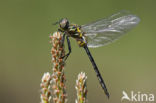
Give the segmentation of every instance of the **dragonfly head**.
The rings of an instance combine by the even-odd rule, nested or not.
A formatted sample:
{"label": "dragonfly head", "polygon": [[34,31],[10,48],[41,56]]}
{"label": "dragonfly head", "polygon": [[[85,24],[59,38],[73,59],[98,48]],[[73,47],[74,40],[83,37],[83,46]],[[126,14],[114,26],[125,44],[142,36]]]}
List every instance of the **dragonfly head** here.
{"label": "dragonfly head", "polygon": [[60,28],[65,30],[68,29],[69,25],[69,22],[67,18],[64,18],[59,21]]}

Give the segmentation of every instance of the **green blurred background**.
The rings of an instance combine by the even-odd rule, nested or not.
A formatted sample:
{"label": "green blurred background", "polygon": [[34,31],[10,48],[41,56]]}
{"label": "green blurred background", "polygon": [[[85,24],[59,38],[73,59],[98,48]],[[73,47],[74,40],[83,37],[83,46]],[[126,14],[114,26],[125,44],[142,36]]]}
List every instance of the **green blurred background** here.
{"label": "green blurred background", "polygon": [[72,45],[72,53],[68,59],[66,64],[65,71],[67,82],[68,103],[74,103],[76,98],[75,83],[78,73],[82,71],[86,72],[88,79],[87,83],[88,85],[88,103],[121,103],[122,92],[124,89],[128,93],[133,90],[136,94],[139,90],[142,93],[151,93],[156,94],[156,40],[156,12],[155,14],[156,6],[156,0],[63,0],[1,0],[0,7],[0,71],[0,99],[1,103],[40,103],[40,84],[41,78],[44,72],[51,72],[52,67],[50,49],[51,51],[51,46],[49,43],[49,33],[57,30],[58,26],[54,26],[51,24],[61,19],[59,18],[67,17],[71,22],[79,24],[84,24],[95,20],[101,18],[109,16],[121,10],[127,10],[134,14],[138,15],[141,19],[139,25],[122,38],[114,43],[104,47],[94,49],[90,49],[94,58],[107,85],[110,95],[110,99],[108,100],[100,86],[97,78],[90,62],[83,48],[79,48],[75,40],[71,39]]}

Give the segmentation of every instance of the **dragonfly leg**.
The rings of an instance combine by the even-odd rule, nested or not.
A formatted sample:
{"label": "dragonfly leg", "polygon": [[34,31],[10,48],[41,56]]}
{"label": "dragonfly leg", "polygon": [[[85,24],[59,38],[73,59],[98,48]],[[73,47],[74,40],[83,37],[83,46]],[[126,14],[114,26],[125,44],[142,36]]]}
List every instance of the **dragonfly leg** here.
{"label": "dragonfly leg", "polygon": [[64,46],[65,34],[64,32],[62,39],[61,40],[61,46],[63,47]]}
{"label": "dragonfly leg", "polygon": [[[63,47],[64,46],[65,34],[64,32],[62,39],[61,40],[61,47]],[[61,57],[60,57],[61,59],[63,54],[61,52]]]}
{"label": "dragonfly leg", "polygon": [[102,88],[103,88],[104,91],[108,98],[109,98],[109,92],[107,90],[106,86],[102,77],[98,69],[98,67],[97,67],[95,62],[87,46],[88,45],[84,46],[84,48],[92,64],[97,76]]}
{"label": "dragonfly leg", "polygon": [[71,46],[70,41],[68,36],[66,36],[68,47],[68,51],[69,51],[65,56],[61,57],[65,59],[63,60],[66,60],[70,54],[71,52]]}

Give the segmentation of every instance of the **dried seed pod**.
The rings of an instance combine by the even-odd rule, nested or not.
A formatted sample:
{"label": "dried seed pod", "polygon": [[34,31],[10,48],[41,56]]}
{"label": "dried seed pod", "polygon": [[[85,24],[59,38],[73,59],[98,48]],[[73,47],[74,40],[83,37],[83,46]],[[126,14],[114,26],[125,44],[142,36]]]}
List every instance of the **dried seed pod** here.
{"label": "dried seed pod", "polygon": [[78,79],[76,81],[76,86],[75,86],[77,93],[77,98],[75,102],[78,103],[86,103],[87,99],[86,100],[87,94],[87,87],[86,83],[87,77],[85,74],[86,73],[81,72],[78,76]]}
{"label": "dried seed pod", "polygon": [[41,88],[41,93],[40,97],[41,99],[41,103],[50,103],[51,97],[50,82],[51,84],[51,76],[49,72],[46,73],[45,72],[42,78],[40,86]]}
{"label": "dried seed pod", "polygon": [[52,77],[52,81],[53,97],[53,102],[56,103],[66,103],[67,101],[66,93],[64,73],[64,67],[65,63],[63,59],[64,58],[60,58],[65,55],[64,47],[62,47],[62,41],[61,43],[62,38],[62,34],[60,32],[56,32],[54,33],[53,33],[50,37],[52,45],[51,53],[52,55],[53,68],[52,70],[53,72]]}

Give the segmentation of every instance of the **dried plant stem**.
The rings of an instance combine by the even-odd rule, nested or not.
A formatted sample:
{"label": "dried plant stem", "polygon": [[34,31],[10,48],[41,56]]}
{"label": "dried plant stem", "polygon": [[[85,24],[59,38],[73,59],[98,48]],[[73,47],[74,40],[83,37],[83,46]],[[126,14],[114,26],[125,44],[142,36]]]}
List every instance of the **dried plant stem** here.
{"label": "dried plant stem", "polygon": [[67,102],[66,91],[65,83],[64,68],[64,64],[65,66],[64,60],[60,57],[64,56],[65,53],[64,48],[63,46],[62,48],[62,42],[61,44],[62,36],[60,32],[54,32],[56,33],[52,33],[54,34],[50,36],[51,41],[52,45],[51,53],[52,55],[53,68],[52,70],[53,72],[52,77],[52,81],[53,97],[53,102],[56,103],[65,103]]}
{"label": "dried plant stem", "polygon": [[40,86],[41,86],[41,98],[40,96],[41,100],[41,103],[50,103],[51,97],[50,85],[51,79],[51,75],[47,72],[46,74],[45,72],[42,78]]}
{"label": "dried plant stem", "polygon": [[87,75],[86,77],[85,73],[81,72],[78,76],[78,79],[76,81],[76,86],[75,87],[77,92],[77,96],[76,103],[86,103],[87,98],[86,100],[87,94],[87,88],[86,83]]}

